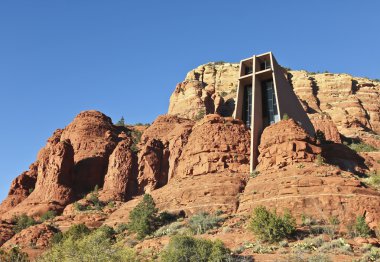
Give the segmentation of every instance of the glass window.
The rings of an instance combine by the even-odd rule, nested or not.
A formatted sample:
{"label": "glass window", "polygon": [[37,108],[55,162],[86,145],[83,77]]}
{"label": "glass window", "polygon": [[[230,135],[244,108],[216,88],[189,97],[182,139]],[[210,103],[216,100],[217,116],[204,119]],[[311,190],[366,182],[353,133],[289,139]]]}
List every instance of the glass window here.
{"label": "glass window", "polygon": [[243,120],[247,127],[251,127],[252,108],[252,85],[246,85],[244,88],[244,94],[243,113]]}
{"label": "glass window", "polygon": [[262,92],[263,118],[264,126],[267,126],[274,123],[279,121],[279,118],[277,109],[277,105],[274,86],[272,80],[268,81],[262,82]]}

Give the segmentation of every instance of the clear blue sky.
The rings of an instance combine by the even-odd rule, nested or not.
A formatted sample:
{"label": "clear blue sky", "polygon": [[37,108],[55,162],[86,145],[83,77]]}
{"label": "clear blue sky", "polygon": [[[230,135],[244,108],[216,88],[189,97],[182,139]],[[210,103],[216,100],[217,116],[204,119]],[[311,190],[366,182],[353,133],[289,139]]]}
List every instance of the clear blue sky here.
{"label": "clear blue sky", "polygon": [[128,123],[153,121],[157,115],[167,112],[169,97],[177,82],[181,81],[189,70],[203,63],[221,60],[235,62],[256,53],[273,51],[280,64],[295,69],[306,69],[316,71],[346,72],[354,75],[380,79],[379,63],[380,59],[380,38],[379,1],[349,1],[285,1],[281,0],[263,1],[216,0],[168,1],[147,0],[143,1],[113,1],[84,0],[78,1],[2,0],[0,4],[0,110],[1,117],[0,136],[0,200],[6,196],[11,181],[34,161],[38,151],[56,128],[64,128],[81,110],[94,109],[104,112],[116,122],[123,115]]}

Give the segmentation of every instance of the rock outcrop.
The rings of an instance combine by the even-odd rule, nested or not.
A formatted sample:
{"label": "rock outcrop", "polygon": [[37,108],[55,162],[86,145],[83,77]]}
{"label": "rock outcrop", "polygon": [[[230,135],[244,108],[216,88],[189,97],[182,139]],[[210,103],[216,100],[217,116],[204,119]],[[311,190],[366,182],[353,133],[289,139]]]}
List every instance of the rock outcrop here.
{"label": "rock outcrop", "polygon": [[225,172],[232,173],[249,173],[250,135],[249,131],[245,126],[242,121],[229,118],[224,118],[217,115],[207,115],[194,126],[181,155],[178,161],[178,166],[175,173],[175,177],[180,177],[201,175],[213,173],[221,173]]}
{"label": "rock outcrop", "polygon": [[[149,152],[147,152],[147,147],[151,142],[153,140],[161,141],[165,149],[165,158],[164,160],[168,162],[168,166],[167,175],[162,175],[167,177],[168,182],[174,175],[174,173],[178,165],[178,160],[182,153],[184,146],[188,143],[188,138],[192,130],[194,123],[193,121],[175,116],[163,115],[158,117],[148,129],[146,129],[141,138],[141,144],[144,145],[140,153],[140,163],[145,165],[147,163],[141,159],[146,157]],[[140,166],[139,168],[140,172],[139,175],[140,179],[145,179],[144,170],[148,172],[150,168],[146,169]],[[167,156],[167,151],[169,151],[169,156]],[[163,170],[167,169],[165,166]],[[148,173],[146,177],[149,177]]]}
{"label": "rock outcrop", "polygon": [[218,62],[214,63],[209,63],[198,67],[188,73],[184,81],[180,83],[176,86],[175,90],[170,99],[169,114],[191,119],[198,118],[200,114],[209,114],[218,113],[224,116],[231,116],[234,110],[234,101],[237,89],[237,80],[238,76],[239,64],[231,63]]}
{"label": "rock outcrop", "polygon": [[300,127],[294,120],[290,119],[285,121],[285,120],[270,126],[265,129],[261,137],[259,149],[260,154],[258,158],[258,163],[257,170],[260,171],[266,170],[272,168],[279,168],[300,162],[314,162],[316,155],[321,154],[321,149],[315,145],[312,139],[308,135],[305,130]]}
{"label": "rock outcrop", "polygon": [[10,188],[7,198],[1,203],[0,208],[0,215],[4,213],[17,205],[29,196],[34,189],[37,180],[38,168],[38,164],[37,162],[30,165],[29,170],[24,172],[15,179],[13,181]]}
{"label": "rock outcrop", "polygon": [[298,219],[304,214],[327,221],[329,217],[337,216],[343,225],[350,223],[359,215],[365,215],[368,223],[373,227],[379,222],[380,212],[380,193],[370,188],[365,187],[352,173],[343,171],[336,166],[325,164],[323,160],[315,161],[316,155],[322,152],[320,147],[318,147],[294,121],[288,120],[277,123],[265,129],[263,133],[259,149],[260,153],[257,177],[250,179],[240,199],[239,212],[248,214],[255,207],[261,205],[271,208],[275,208],[281,212],[288,208]]}
{"label": "rock outcrop", "polygon": [[46,147],[40,151],[38,159],[38,174],[35,188],[31,194],[23,201],[3,215],[3,219],[10,219],[12,216],[24,213],[28,215],[37,216],[41,215],[49,210],[62,211],[67,204],[74,200],[74,196],[72,174],[74,166],[74,152],[70,143],[66,140],[62,142],[49,141]]}
{"label": "rock outcrop", "polygon": [[[364,78],[355,77],[345,74],[319,73],[312,73],[304,71],[289,71],[287,77],[307,113],[317,127],[327,133],[327,137],[335,142],[339,142],[340,138],[332,124],[336,126],[339,133],[348,137],[366,138],[368,142],[375,137],[371,132],[380,133],[380,91],[380,82]],[[239,65],[219,62],[202,65],[189,72],[183,82],[177,85],[171,97],[168,112],[170,114],[192,119],[199,119],[199,115],[218,113],[224,116],[232,116],[234,109],[238,79]],[[327,124],[324,129],[321,120]],[[332,119],[329,124],[326,119]]]}
{"label": "rock outcrop", "polygon": [[137,160],[136,155],[132,152],[131,148],[132,142],[130,138],[125,138],[123,141],[119,142],[112,154],[110,155],[107,173],[105,176],[103,189],[101,193],[101,199],[106,200],[115,200],[124,201],[131,198],[136,193],[137,183],[136,179],[137,169]]}
{"label": "rock outcrop", "polygon": [[54,234],[58,232],[56,228],[50,225],[46,224],[38,224],[25,229],[16,234],[2,246],[6,249],[14,247],[12,246],[17,246],[23,249],[25,248],[34,249],[42,249],[46,248],[50,245],[50,241]]}
{"label": "rock outcrop", "polygon": [[169,162],[169,157],[170,153],[167,146],[165,146],[160,140],[152,139],[147,142],[143,147],[139,154],[139,174],[137,179],[138,181],[138,189],[139,193],[149,193],[153,190],[161,187],[167,184],[168,180]]}
{"label": "rock outcrop", "polygon": [[112,152],[116,146],[118,139],[117,131],[110,118],[103,114],[97,111],[84,111],[77,115],[73,122],[72,122],[63,130],[61,140],[69,139],[74,149],[74,157],[75,165],[73,181],[75,186],[75,191],[85,193],[91,190],[97,185],[101,188],[103,185],[104,177],[107,171],[108,159]]}

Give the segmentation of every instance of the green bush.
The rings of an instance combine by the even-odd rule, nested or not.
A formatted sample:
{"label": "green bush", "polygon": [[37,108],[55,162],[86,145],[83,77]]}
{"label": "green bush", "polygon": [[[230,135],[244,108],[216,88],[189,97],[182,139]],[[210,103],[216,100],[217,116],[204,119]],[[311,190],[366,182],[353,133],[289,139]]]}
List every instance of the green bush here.
{"label": "green bush", "polygon": [[55,211],[51,210],[48,211],[42,215],[41,216],[40,218],[41,222],[42,222],[53,219],[56,215],[57,215]]}
{"label": "green bush", "polygon": [[21,214],[23,215],[16,216],[12,218],[12,222],[16,225],[13,226],[13,230],[16,234],[17,233],[27,228],[36,224],[38,223],[33,219],[33,218],[26,215],[27,214]]}
{"label": "green bush", "polygon": [[282,117],[282,120],[289,120],[289,117],[287,113],[284,113]]}
{"label": "green bush", "polygon": [[208,214],[210,213],[205,212],[201,212],[191,217],[189,221],[189,225],[191,230],[196,234],[202,234],[213,228],[220,226],[220,224],[224,219],[220,217],[213,215]]}
{"label": "green bush", "polygon": [[136,129],[135,129],[131,131],[130,134],[132,138],[132,141],[131,150],[136,153],[139,151],[138,144],[139,144],[141,140],[142,132]]}
{"label": "green bush", "polygon": [[110,229],[103,227],[89,234],[85,234],[78,238],[68,237],[57,244],[53,245],[51,249],[42,255],[37,261],[44,262],[79,262],[84,261],[125,262],[135,262],[140,261],[133,250],[125,247],[120,243],[116,243],[110,235]]}
{"label": "green bush", "polygon": [[183,223],[181,222],[173,222],[173,223],[166,225],[163,226],[158,229],[154,232],[154,236],[156,237],[160,237],[166,235],[173,235],[178,234],[186,229]]}
{"label": "green bush", "polygon": [[232,261],[231,251],[225,247],[223,243],[219,240],[213,241],[202,239],[198,239],[193,237],[187,236],[182,236],[178,235],[171,238],[169,243],[167,247],[163,250],[160,256],[162,262],[181,262],[216,261]]}
{"label": "green bush", "polygon": [[371,236],[372,232],[371,230],[365,221],[365,217],[363,216],[358,216],[356,219],[354,227],[356,234],[361,237],[367,237]]}
{"label": "green bush", "polygon": [[142,200],[130,213],[128,228],[131,232],[137,233],[137,237],[140,239],[154,232],[157,226],[158,218],[157,214],[158,210],[155,206],[155,203],[151,195],[145,194]]}
{"label": "green bush", "polygon": [[295,232],[296,228],[296,222],[294,217],[287,211],[285,213],[282,217],[273,212],[268,211],[265,207],[261,206],[255,208],[250,222],[250,228],[253,233],[260,239],[266,241],[273,242],[277,242],[285,238],[289,237]]}
{"label": "green bush", "polygon": [[74,240],[80,239],[89,234],[90,234],[91,231],[90,230],[86,225],[82,224],[75,224],[77,225],[72,225],[63,235],[63,239],[66,239],[71,238]]}
{"label": "green bush", "polygon": [[348,147],[357,152],[374,152],[379,150],[371,145],[367,144],[363,142],[354,142],[348,145]]}
{"label": "green bush", "polygon": [[199,110],[197,114],[194,116],[194,120],[197,121],[201,120],[206,115],[206,111],[204,109],[200,109],[202,110]]}
{"label": "green bush", "polygon": [[13,247],[12,249],[7,252],[3,250],[0,249],[0,261],[3,262],[28,262],[30,261],[28,255],[20,250],[21,249],[17,247]]}
{"label": "green bush", "polygon": [[120,120],[114,125],[118,126],[125,126],[125,120],[123,116],[122,116]]}

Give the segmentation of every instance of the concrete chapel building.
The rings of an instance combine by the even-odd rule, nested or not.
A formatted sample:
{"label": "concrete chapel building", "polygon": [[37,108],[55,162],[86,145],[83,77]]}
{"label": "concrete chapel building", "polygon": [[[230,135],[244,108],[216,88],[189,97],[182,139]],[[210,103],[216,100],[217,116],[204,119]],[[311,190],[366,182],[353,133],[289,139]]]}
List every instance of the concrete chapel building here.
{"label": "concrete chapel building", "polygon": [[281,120],[285,114],[296,121],[312,136],[314,136],[315,131],[311,122],[285,76],[283,68],[279,65],[271,52],[258,55],[240,61],[240,73],[236,100],[234,117],[242,120],[251,130],[250,172],[252,172],[257,165],[258,151],[258,146],[260,142],[260,138],[264,128]]}

